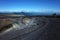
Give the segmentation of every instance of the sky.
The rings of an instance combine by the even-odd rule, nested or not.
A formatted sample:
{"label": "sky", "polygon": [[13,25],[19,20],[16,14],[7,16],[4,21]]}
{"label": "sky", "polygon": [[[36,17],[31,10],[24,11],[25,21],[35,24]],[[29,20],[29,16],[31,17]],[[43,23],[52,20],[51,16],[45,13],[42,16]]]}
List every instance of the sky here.
{"label": "sky", "polygon": [[60,12],[60,0],[0,0],[0,12],[9,12],[7,11],[12,12],[18,12],[22,11],[27,12]]}

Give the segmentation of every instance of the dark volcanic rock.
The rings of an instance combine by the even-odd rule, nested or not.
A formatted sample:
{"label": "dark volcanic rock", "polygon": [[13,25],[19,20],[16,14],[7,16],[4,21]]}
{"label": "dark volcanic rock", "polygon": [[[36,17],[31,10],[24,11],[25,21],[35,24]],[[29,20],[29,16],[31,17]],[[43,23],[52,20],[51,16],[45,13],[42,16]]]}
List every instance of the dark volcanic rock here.
{"label": "dark volcanic rock", "polygon": [[[38,21],[40,23],[39,26],[29,27],[29,28],[25,28],[21,30],[17,30],[17,31],[11,31],[5,34],[5,35],[0,35],[0,40],[60,40],[60,18],[38,18],[42,20],[43,19],[44,21],[42,21],[42,23],[40,23],[40,21]],[[44,24],[41,27],[40,24]],[[35,19],[38,20],[38,19]],[[38,25],[38,24],[37,24]]]}

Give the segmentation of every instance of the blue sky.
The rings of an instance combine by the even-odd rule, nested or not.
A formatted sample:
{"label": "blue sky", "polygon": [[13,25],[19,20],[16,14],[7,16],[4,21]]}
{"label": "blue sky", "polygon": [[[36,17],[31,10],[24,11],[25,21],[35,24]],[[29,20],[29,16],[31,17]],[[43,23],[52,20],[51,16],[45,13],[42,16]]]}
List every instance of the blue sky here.
{"label": "blue sky", "polygon": [[14,12],[14,11],[18,12],[22,11],[31,12],[60,12],[60,0],[0,0],[0,10],[1,12],[6,11]]}

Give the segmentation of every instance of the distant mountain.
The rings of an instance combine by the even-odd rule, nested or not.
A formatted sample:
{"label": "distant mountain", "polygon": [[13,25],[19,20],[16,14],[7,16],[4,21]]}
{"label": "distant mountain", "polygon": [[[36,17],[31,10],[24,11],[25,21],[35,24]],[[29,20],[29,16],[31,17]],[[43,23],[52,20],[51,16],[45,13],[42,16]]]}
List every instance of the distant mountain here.
{"label": "distant mountain", "polygon": [[[36,16],[41,15],[39,16],[43,15],[47,15],[47,16],[55,14],[52,12],[0,12],[0,14],[11,14],[22,15],[32,16]],[[59,13],[60,15],[60,12],[55,13],[58,15]]]}

